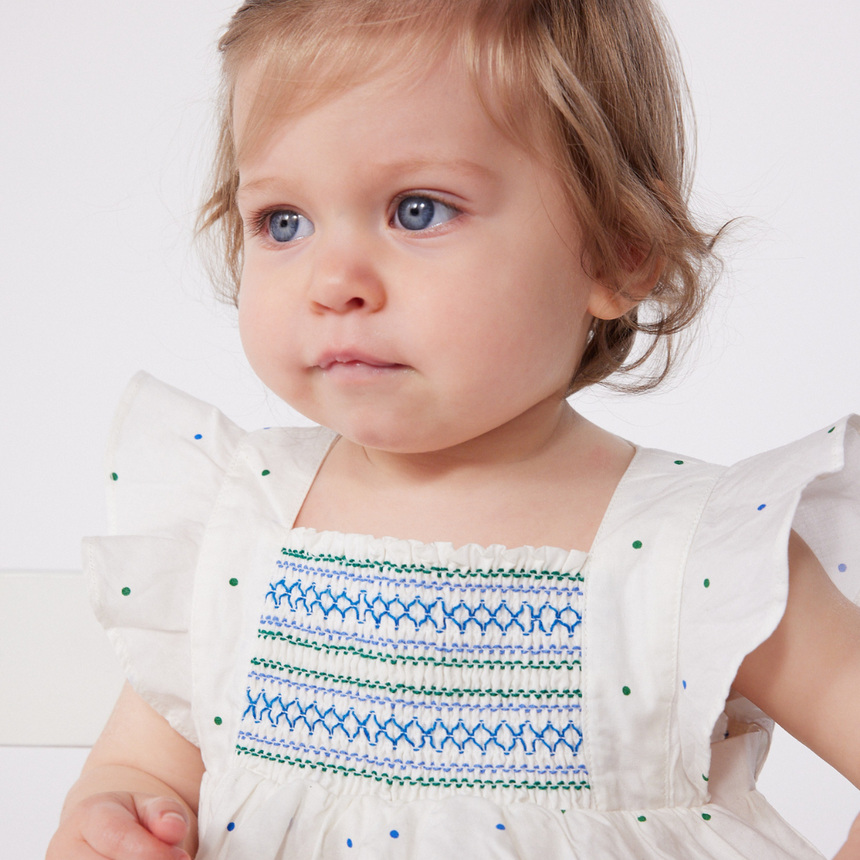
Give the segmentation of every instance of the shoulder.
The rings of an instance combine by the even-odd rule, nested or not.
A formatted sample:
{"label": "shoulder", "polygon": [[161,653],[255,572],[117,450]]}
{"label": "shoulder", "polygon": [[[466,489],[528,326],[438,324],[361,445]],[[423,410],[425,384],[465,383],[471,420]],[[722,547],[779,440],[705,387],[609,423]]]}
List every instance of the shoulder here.
{"label": "shoulder", "polygon": [[290,471],[301,475],[314,470],[335,434],[322,427],[274,427],[248,432],[229,419],[219,409],[143,372],[139,372],[129,383],[120,400],[108,439],[105,474],[111,534],[162,534],[175,532],[178,523],[205,524],[226,476],[241,463],[271,473]]}

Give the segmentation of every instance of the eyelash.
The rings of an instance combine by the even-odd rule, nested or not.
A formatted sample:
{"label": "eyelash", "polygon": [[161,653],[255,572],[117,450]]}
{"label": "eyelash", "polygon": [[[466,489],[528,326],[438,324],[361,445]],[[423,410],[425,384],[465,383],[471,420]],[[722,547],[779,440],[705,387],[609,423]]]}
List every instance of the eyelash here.
{"label": "eyelash", "polygon": [[[297,211],[288,206],[276,206],[263,209],[251,214],[249,220],[251,237],[257,237],[267,231],[269,220],[276,212]],[[399,195],[392,201],[391,215],[388,220],[389,225],[393,224],[398,207],[402,201],[411,197],[423,197],[451,208],[458,214],[445,224],[451,223],[463,212],[461,208],[444,199],[440,196],[425,192],[408,191]],[[279,247],[283,247],[283,243],[277,243]]]}

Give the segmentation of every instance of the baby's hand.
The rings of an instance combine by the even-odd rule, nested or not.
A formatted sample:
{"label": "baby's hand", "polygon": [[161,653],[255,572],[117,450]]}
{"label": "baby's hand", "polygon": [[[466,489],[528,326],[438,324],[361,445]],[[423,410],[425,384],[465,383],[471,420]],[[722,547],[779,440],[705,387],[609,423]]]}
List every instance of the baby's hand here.
{"label": "baby's hand", "polygon": [[173,798],[126,792],[107,792],[93,795],[78,803],[64,818],[48,849],[46,860],[173,860],[190,860],[189,854],[177,846],[185,839],[189,829],[188,814],[179,802]]}

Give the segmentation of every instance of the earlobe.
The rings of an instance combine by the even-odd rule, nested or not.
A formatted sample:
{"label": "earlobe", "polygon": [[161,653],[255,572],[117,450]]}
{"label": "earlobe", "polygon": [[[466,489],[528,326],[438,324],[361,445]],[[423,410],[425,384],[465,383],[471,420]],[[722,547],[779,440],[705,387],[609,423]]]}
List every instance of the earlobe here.
{"label": "earlobe", "polygon": [[618,319],[635,306],[639,302],[625,296],[601,282],[597,282],[592,289],[591,296],[587,309],[593,318],[601,320],[609,320]]}
{"label": "earlobe", "polygon": [[659,280],[665,268],[665,261],[658,257],[651,266],[645,269],[641,267],[631,273],[627,283],[621,286],[614,286],[602,279],[593,282],[588,308],[589,313],[596,319],[607,320],[618,319],[647,298]]}

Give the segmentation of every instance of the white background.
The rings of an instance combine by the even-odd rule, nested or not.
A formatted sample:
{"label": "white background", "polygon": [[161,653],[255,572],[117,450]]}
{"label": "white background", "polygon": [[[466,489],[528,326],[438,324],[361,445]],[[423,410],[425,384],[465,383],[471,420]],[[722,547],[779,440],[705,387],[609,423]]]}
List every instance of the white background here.
{"label": "white background", "polygon": [[[253,377],[241,354],[232,313],[216,304],[191,248],[191,227],[210,148],[216,67],[214,43],[234,4],[225,0],[87,0],[3,3],[0,33],[0,160],[3,179],[0,200],[0,387],[5,420],[0,425],[0,569],[77,568],[80,535],[103,533],[102,448],[114,404],[126,380],[140,368],[213,403],[246,428],[290,419]],[[860,411],[857,237],[860,232],[860,51],[860,6],[853,0],[813,4],[796,0],[667,0],[665,7],[680,43],[699,120],[699,171],[695,207],[712,225],[738,215],[746,219],[725,249],[729,265],[684,373],[665,392],[632,399],[589,393],[578,399],[582,412],[629,439],[726,463],[812,432],[847,412]],[[791,821],[831,854],[860,797],[826,768],[804,773],[804,756],[787,752],[766,771],[765,791]],[[38,857],[53,823],[76,753],[25,759],[0,756],[3,832],[30,833],[35,841],[21,843],[15,857]],[[34,810],[29,818],[13,811],[12,801]]]}

